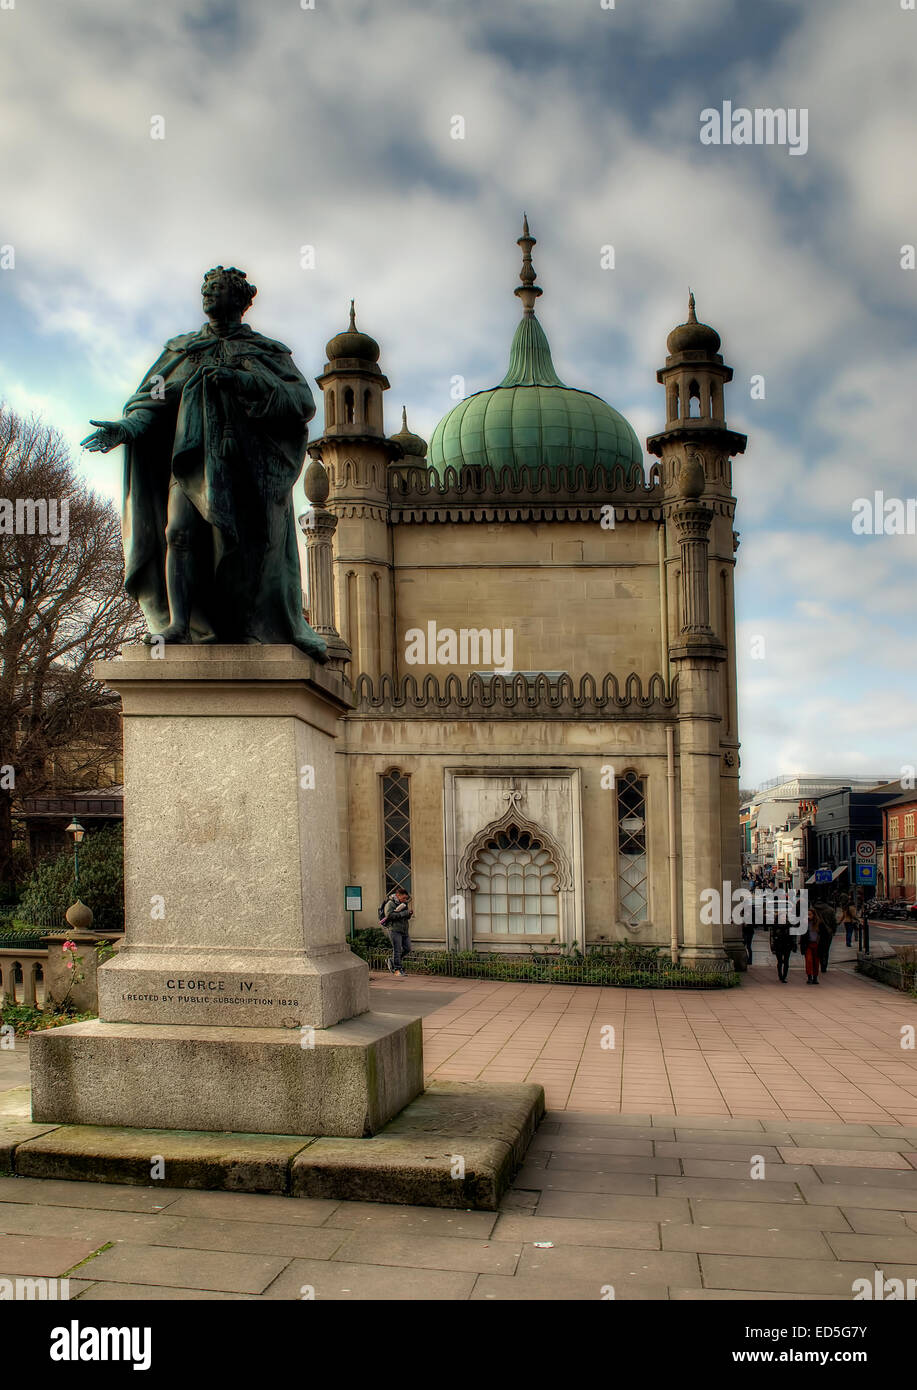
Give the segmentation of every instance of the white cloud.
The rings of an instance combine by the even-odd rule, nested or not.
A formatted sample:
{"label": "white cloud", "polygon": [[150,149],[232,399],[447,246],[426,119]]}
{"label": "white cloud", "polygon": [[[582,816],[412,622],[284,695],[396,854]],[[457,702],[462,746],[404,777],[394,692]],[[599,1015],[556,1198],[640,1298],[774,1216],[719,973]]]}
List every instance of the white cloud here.
{"label": "white cloud", "polygon": [[[397,430],[403,401],[413,428],[429,439],[457,373],[476,391],[501,379],[515,323],[519,220],[529,211],[543,299],[539,308],[563,379],[606,396],[645,435],[662,427],[662,392],[654,377],[692,284],[701,317],[717,326],[736,377],[726,399],[730,424],[749,433],[748,455],[736,461],[739,605],[744,628],[771,632],[766,675],[742,662],[744,754],[766,775],[792,755],[830,767],[865,696],[858,642],[868,632],[877,754],[904,738],[896,703],[900,670],[912,673],[914,539],[857,540],[850,532],[850,501],[876,487],[912,492],[916,353],[906,305],[917,279],[896,268],[899,244],[917,241],[917,198],[908,160],[917,140],[917,109],[905,99],[914,86],[916,15],[846,0],[786,4],[789,36],[776,55],[732,54],[739,10],[732,0],[657,0],[584,10],[553,0],[504,7],[472,3],[227,7],[222,27],[172,0],[126,12],[117,0],[93,0],[93,7],[18,6],[0,52],[0,80],[14,119],[3,153],[4,241],[16,244],[17,269],[0,280],[31,316],[43,353],[72,365],[52,391],[4,345],[6,398],[37,403],[74,443],[88,431],[88,416],[114,416],[168,336],[199,324],[199,277],[215,261],[243,266],[259,286],[252,325],[289,343],[305,375],[321,371],[325,340],[345,325],[348,299],[356,297],[359,325],[379,339],[391,390],[386,421]],[[727,150],[700,146],[697,118],[713,92],[752,104],[809,106],[811,149],[804,159],[776,149]],[[620,53],[642,54],[647,100],[626,103],[615,94]],[[106,491],[117,491],[117,454],[80,461]],[[576,61],[607,52],[610,83],[600,91]],[[749,399],[751,374],[765,374],[766,401]],[[601,271],[599,247],[614,244],[618,268]],[[151,115],[166,117],[166,140],[149,139]],[[301,245],[316,247],[316,270],[299,269]],[[449,139],[453,114],[467,118],[466,140]],[[655,63],[665,62],[670,85],[654,88]]]}

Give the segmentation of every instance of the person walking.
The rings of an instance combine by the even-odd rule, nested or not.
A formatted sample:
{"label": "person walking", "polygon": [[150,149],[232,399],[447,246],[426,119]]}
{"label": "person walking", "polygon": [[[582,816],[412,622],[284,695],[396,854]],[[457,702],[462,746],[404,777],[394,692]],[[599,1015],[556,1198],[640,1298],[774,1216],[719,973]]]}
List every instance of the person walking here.
{"label": "person walking", "polygon": [[805,964],[808,984],[818,984],[818,976],[820,964],[819,949],[820,917],[814,905],[809,907],[807,929],[802,939],[805,956]]}
{"label": "person walking", "polygon": [[837,920],[834,908],[826,903],[818,904],[817,909],[819,917],[819,931],[818,954],[822,972],[826,972],[828,968],[828,960],[832,942],[837,929]]}
{"label": "person walking", "polygon": [[791,953],[796,951],[796,939],[791,932],[789,922],[775,922],[770,929],[770,949],[776,958],[778,981],[786,983],[787,979]]}
{"label": "person walking", "polygon": [[848,898],[841,902],[841,911],[838,921],[838,926],[844,928],[847,948],[851,947],[854,934],[858,931],[859,923],[857,912]]}
{"label": "person walking", "polygon": [[752,951],[755,929],[755,923],[744,922],[742,926],[742,932],[743,940],[746,952],[748,966],[752,966]]}
{"label": "person walking", "polygon": [[398,888],[385,902],[383,908],[383,925],[388,931],[392,942],[393,952],[387,963],[389,971],[396,977],[403,978],[405,973],[402,967],[403,957],[410,952],[409,924],[413,914],[410,897],[403,888]]}

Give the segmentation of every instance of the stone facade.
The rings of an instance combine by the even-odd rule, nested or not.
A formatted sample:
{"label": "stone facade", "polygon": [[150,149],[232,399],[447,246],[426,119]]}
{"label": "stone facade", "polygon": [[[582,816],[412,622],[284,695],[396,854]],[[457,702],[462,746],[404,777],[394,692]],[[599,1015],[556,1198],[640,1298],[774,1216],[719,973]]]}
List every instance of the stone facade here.
{"label": "stone facade", "polygon": [[[738,927],[702,924],[700,892],[740,881],[739,772],[736,686],[732,461],[746,440],[726,426],[723,387],[731,378],[714,331],[696,321],[692,299],[688,322],[674,330],[659,379],[665,388],[665,426],[647,442],[653,466],[602,457],[592,466],[540,466],[538,446],[516,447],[515,466],[429,467],[421,440],[406,429],[387,440],[382,429],[382,393],[389,384],[376,364],[378,345],[354,328],[332,341],[320,384],[326,397],[325,433],[310,446],[306,535],[332,536],[333,585],[321,584],[322,632],[327,631],[329,588],[355,699],[338,745],[341,837],[348,881],[364,888],[363,926],[375,925],[375,906],[397,881],[407,882],[414,899],[414,945],[524,951],[539,943],[644,942],[670,949],[686,964],[744,960]],[[535,362],[532,408],[578,393],[539,381]],[[514,346],[512,388],[519,398],[525,376],[524,343]],[[538,352],[551,356],[539,326]],[[520,238],[530,268],[531,237]]]}

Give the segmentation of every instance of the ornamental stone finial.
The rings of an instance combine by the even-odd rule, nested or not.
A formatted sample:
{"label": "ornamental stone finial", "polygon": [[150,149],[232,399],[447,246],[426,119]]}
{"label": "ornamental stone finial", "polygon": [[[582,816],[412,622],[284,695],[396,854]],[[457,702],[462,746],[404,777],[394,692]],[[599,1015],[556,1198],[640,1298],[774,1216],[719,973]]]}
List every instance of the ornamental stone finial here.
{"label": "ornamental stone finial", "polygon": [[304,474],[304,489],[307,499],[313,506],[324,507],[328,497],[330,488],[330,481],[326,470],[320,459],[313,457]]}
{"label": "ornamental stone finial", "polygon": [[522,236],[516,240],[523,252],[523,261],[520,273],[521,284],[513,291],[523,302],[525,316],[532,317],[534,314],[534,306],[536,299],[544,292],[534,284],[537,276],[533,266],[531,252],[537,240],[529,234],[527,216],[524,212]]}

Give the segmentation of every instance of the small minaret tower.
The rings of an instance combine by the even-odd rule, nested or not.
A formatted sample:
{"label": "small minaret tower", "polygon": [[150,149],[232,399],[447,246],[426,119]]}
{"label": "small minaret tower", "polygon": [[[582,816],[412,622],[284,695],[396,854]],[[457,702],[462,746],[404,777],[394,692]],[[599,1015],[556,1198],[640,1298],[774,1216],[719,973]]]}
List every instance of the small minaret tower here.
{"label": "small minaret tower", "polygon": [[387,465],[403,455],[399,444],[385,438],[383,419],[383,393],[390,385],[379,366],[380,345],[356,328],[354,304],[351,300],[349,327],[327,342],[325,369],[317,379],[324,396],[324,434],[309,446],[309,454],[323,463],[329,482],[327,509],[337,517],[335,537],[335,621],[345,644],[351,649],[350,681],[364,673],[377,677],[394,669],[394,597],[392,545],[387,482]]}
{"label": "small minaret tower", "polygon": [[703,890],[741,887],[734,585],[735,551],[739,540],[733,529],[732,457],[745,451],[746,437],[727,428],[723,388],[734,376],[720,354],[720,335],[697,320],[694,294],[689,294],[688,320],[669,333],[665,366],[656,373],[666,392],[666,427],[646,441],[649,451],[660,459],[664,523],[665,583],[669,636],[668,659],[679,685],[678,750],[682,809],[681,822],[683,962],[717,961],[727,955],[742,966],[745,958],[740,925],[700,922]]}
{"label": "small minaret tower", "polygon": [[411,430],[408,425],[406,407],[402,407],[402,427],[399,432],[390,436],[391,441],[400,446],[404,460],[405,466],[412,465],[418,467],[422,467],[426,458],[428,447],[427,442]]}

